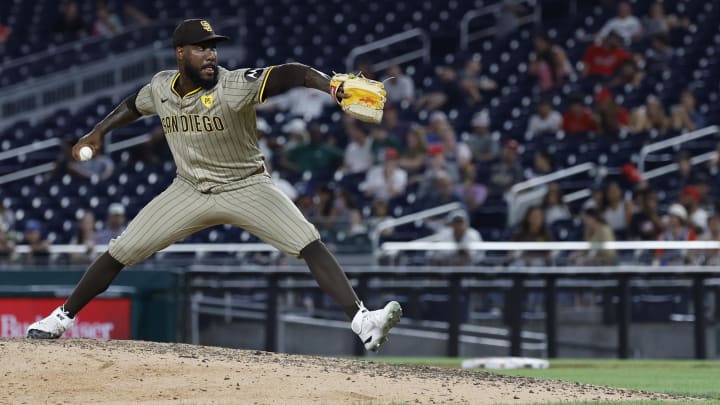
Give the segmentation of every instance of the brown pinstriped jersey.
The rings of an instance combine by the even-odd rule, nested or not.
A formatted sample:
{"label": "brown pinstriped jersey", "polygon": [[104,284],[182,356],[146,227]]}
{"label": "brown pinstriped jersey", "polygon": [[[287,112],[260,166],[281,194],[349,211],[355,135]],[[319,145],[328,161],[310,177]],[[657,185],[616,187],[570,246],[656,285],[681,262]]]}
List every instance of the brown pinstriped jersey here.
{"label": "brown pinstriped jersey", "polygon": [[268,73],[272,68],[241,69],[232,71],[219,67],[219,79],[216,86],[208,90],[198,88],[181,97],[175,91],[173,86],[179,75],[178,70],[168,70],[157,73],[150,82],[138,92],[135,102],[137,110],[144,115],[158,114],[177,168],[177,175],[192,183],[198,191],[209,192],[214,188],[236,182],[252,174],[263,162],[256,136],[256,125],[255,104],[260,102]]}

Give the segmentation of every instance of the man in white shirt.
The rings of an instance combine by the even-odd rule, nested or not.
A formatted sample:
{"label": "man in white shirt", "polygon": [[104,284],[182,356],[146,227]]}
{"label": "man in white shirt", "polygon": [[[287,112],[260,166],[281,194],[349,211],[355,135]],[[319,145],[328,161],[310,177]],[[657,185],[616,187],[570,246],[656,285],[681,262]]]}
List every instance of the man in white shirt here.
{"label": "man in white shirt", "polygon": [[618,5],[617,16],[607,21],[598,33],[598,39],[602,39],[611,32],[616,32],[622,37],[626,45],[630,44],[635,40],[642,36],[643,29],[640,20],[632,14],[632,9],[630,5],[627,1],[621,1]]}
{"label": "man in white shirt", "polygon": [[402,69],[397,65],[392,65],[387,68],[387,77],[384,81],[385,88],[387,93],[387,99],[390,103],[395,104],[399,103],[404,100],[408,100],[409,101],[413,99],[415,87],[411,78],[403,73]]}
{"label": "man in white shirt", "polygon": [[536,113],[530,117],[526,133],[526,139],[546,133],[555,133],[561,130],[562,124],[562,115],[557,111],[553,110],[552,105],[549,100],[541,99],[536,106]]}
{"label": "man in white shirt", "polygon": [[270,111],[279,110],[287,112],[290,116],[299,117],[307,121],[311,121],[321,116],[325,105],[334,105],[332,98],[328,98],[326,93],[316,89],[301,87],[295,87],[282,94],[268,98],[265,103],[256,105],[257,111]]}
{"label": "man in white shirt", "polygon": [[361,190],[369,197],[388,200],[404,193],[407,185],[408,176],[406,171],[398,167],[399,152],[395,149],[390,147],[385,149],[384,160],[383,164],[372,167],[367,173],[365,182],[361,186]]}
{"label": "man in white shirt", "polygon": [[347,174],[366,172],[372,166],[374,158],[372,151],[372,140],[365,131],[360,130],[349,132],[348,134],[351,140],[345,148],[344,157],[343,172]]}
{"label": "man in white shirt", "polygon": [[448,226],[444,227],[434,234],[417,240],[427,242],[453,242],[457,244],[457,249],[448,251],[443,250],[429,251],[432,263],[436,265],[448,265],[455,266],[470,265],[478,263],[484,256],[484,252],[476,250],[475,251],[468,249],[471,242],[481,242],[482,238],[479,232],[470,226],[467,214],[463,209],[452,211],[448,217]]}

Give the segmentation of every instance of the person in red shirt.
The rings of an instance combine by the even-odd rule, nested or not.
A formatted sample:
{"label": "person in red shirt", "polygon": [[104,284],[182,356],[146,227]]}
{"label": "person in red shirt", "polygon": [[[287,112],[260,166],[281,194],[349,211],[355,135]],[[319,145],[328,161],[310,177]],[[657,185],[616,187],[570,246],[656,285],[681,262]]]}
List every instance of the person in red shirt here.
{"label": "person in red shirt", "polygon": [[627,110],[616,102],[611,92],[607,88],[603,88],[595,95],[595,109],[597,116],[597,132],[604,134],[616,134],[627,127],[629,122],[629,114]]}
{"label": "person in red shirt", "polygon": [[632,54],[626,50],[622,48],[623,40],[617,33],[611,32],[605,38],[602,44],[594,44],[588,47],[583,57],[584,66],[583,71],[583,76],[594,76],[609,77],[614,75],[617,69],[623,61],[633,58]]}
{"label": "person in red shirt", "polygon": [[581,95],[573,95],[568,98],[568,106],[563,115],[562,128],[565,133],[581,133],[596,131],[596,123],[590,110],[584,106]]}

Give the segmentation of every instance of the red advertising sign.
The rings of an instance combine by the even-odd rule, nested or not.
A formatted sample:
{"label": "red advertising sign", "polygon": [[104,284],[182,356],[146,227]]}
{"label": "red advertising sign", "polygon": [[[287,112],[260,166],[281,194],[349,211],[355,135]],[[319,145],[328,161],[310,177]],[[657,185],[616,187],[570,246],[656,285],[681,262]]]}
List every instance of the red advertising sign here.
{"label": "red advertising sign", "polygon": [[[130,339],[130,298],[112,298],[110,299],[96,299],[90,302],[81,312],[77,314],[74,326],[63,335],[63,337],[70,338]],[[63,304],[65,300],[60,298],[39,298],[19,297],[17,298],[0,298],[0,337],[24,337],[28,326],[32,323],[43,318],[51,313],[54,309]]]}

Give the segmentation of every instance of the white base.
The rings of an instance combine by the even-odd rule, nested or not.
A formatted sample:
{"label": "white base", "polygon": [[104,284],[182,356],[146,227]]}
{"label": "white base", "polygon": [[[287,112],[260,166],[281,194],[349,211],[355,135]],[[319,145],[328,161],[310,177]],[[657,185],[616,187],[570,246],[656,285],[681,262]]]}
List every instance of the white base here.
{"label": "white base", "polygon": [[549,362],[543,359],[520,357],[487,357],[483,358],[477,358],[464,360],[462,363],[462,368],[506,369],[527,368],[545,369],[549,367]]}

